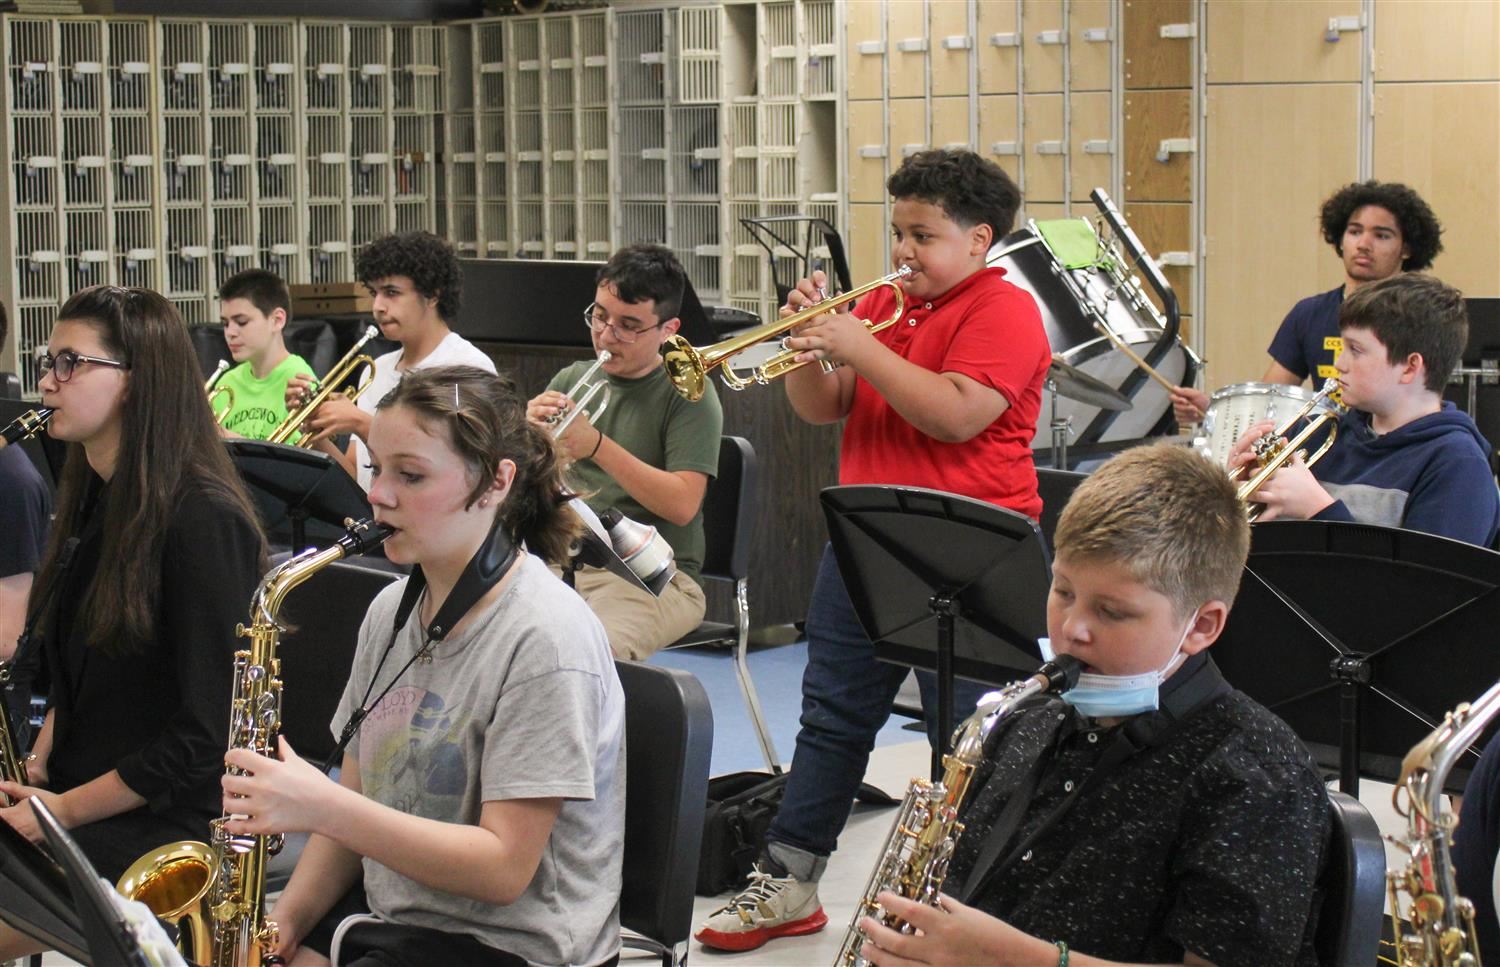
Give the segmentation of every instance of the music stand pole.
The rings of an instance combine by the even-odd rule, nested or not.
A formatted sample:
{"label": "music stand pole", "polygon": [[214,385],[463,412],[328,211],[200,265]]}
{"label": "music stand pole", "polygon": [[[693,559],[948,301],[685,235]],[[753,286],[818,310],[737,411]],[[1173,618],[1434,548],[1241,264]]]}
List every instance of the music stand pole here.
{"label": "music stand pole", "polygon": [[938,744],[933,748],[931,758],[931,777],[935,781],[943,776],[943,758],[949,753],[954,729],[953,698],[953,661],[955,621],[962,613],[962,608],[952,591],[944,590],[934,594],[930,600],[929,606],[937,618],[936,676],[938,731]]}
{"label": "music stand pole", "polygon": [[1051,427],[1051,455],[1053,469],[1068,470],[1067,446],[1072,416],[1058,417],[1058,390],[1056,380],[1049,376],[1044,384],[1050,395]]}
{"label": "music stand pole", "polygon": [[1330,672],[1339,683],[1340,695],[1340,791],[1357,798],[1359,785],[1359,758],[1361,747],[1362,690],[1370,684],[1372,675],[1370,667],[1364,655],[1348,654],[1339,656],[1330,662]]}

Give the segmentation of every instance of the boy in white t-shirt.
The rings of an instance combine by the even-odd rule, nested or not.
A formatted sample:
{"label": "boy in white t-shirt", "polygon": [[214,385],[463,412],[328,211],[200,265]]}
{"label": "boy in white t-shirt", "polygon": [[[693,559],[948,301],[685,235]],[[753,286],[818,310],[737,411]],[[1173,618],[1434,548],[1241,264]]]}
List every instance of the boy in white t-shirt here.
{"label": "boy in white t-shirt", "polygon": [[[470,365],[493,373],[497,371],[490,357],[449,328],[461,305],[462,271],[452,244],[432,234],[418,231],[384,236],[364,247],[356,258],[356,277],[372,295],[374,319],[385,338],[400,343],[402,349],[377,357],[368,385],[355,404],[340,395],[330,396],[306,422],[307,431],[316,435],[315,447],[335,457],[366,491],[371,487],[367,440],[371,418],[380,399],[393,388],[406,371],[433,366]],[[313,390],[308,379],[299,378],[288,383],[287,400],[289,408]],[[350,436],[349,448],[341,451],[331,440],[344,433]]]}

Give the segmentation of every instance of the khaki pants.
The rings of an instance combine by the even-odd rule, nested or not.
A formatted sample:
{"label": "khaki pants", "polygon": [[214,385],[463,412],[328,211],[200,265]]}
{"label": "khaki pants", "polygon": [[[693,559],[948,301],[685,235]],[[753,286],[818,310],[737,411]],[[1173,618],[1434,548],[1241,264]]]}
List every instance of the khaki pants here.
{"label": "khaki pants", "polygon": [[697,628],[703,619],[706,608],[704,592],[694,580],[681,572],[676,573],[659,598],[603,569],[586,567],[575,572],[575,588],[603,624],[615,657],[641,661]]}

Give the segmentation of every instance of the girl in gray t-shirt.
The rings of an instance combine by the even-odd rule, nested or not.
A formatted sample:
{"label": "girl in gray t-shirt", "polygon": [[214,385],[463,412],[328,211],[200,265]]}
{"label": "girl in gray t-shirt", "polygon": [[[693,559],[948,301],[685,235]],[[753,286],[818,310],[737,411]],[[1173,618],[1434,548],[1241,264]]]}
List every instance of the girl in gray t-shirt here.
{"label": "girl in gray t-shirt", "polygon": [[[391,632],[407,580],[386,587],[367,612],[349,681],[333,726],[336,736],[361,709],[366,710],[335,785],[283,745],[283,762],[233,749],[226,760],[250,774],[225,779],[226,811],[249,815],[228,825],[234,833],[311,832],[312,836],[270,918],[280,929],[277,951],[295,966],[324,963],[321,923],[362,877],[367,908],[385,924],[361,933],[391,963],[472,963],[599,964],[616,955],[624,812],[623,697],[603,630],[587,606],[543,564],[565,554],[578,521],[560,504],[561,479],[550,439],[525,421],[524,405],[506,380],[470,367],[441,367],[412,372],[379,403],[370,436],[375,517],[394,531],[384,547],[390,560],[419,566],[427,586],[406,624]],[[426,633],[472,559],[504,541],[527,544],[447,634],[432,642]]]}

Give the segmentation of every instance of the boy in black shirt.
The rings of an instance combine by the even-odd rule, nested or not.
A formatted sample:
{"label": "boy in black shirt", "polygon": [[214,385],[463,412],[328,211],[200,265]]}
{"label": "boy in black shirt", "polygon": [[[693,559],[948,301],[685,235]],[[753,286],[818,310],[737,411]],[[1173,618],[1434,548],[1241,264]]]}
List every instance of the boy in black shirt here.
{"label": "boy in black shirt", "polygon": [[937,910],[881,893],[882,903],[919,929],[922,935],[899,935],[866,918],[864,955],[878,967],[912,963],[1094,964],[1120,962],[1232,965],[1314,964],[1314,889],[1329,828],[1328,803],[1322,781],[1300,741],[1282,721],[1225,682],[1206,652],[1224,627],[1250,543],[1245,511],[1223,471],[1188,449],[1164,445],[1134,449],[1110,461],[1078,488],[1059,522],[1044,655],[1068,654],[1085,663],[1078,686],[1061,697],[1030,704],[996,725],[986,741],[986,754],[960,818],[965,823]]}

